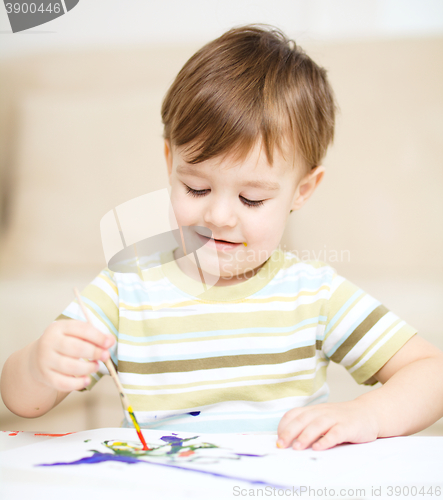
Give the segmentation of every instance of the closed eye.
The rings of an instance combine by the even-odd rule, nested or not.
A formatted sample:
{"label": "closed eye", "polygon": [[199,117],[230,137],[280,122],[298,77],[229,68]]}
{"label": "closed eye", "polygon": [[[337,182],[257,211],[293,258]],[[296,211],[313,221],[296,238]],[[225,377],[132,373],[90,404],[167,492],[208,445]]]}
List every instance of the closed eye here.
{"label": "closed eye", "polygon": [[255,207],[260,206],[264,204],[264,200],[249,200],[241,196],[240,197],[240,198],[246,206],[253,207]]}
{"label": "closed eye", "polygon": [[[210,191],[209,189],[201,190],[196,190],[186,185],[185,186],[188,194],[195,197],[199,197],[204,196]],[[263,205],[264,201],[265,200],[250,200],[241,196],[239,196],[239,197],[244,205],[250,207],[255,207]]]}
{"label": "closed eye", "polygon": [[209,191],[208,189],[202,190],[195,190],[186,185],[185,186],[187,190],[187,194],[189,194],[195,197],[205,196],[204,195]]}

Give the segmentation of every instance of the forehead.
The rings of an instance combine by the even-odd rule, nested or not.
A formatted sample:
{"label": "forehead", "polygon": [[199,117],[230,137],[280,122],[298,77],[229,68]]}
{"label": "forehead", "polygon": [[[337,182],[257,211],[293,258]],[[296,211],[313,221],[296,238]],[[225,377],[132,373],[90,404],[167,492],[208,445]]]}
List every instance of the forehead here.
{"label": "forehead", "polygon": [[174,147],[174,152],[173,157],[175,158],[176,170],[177,174],[199,176],[205,173],[211,173],[219,171],[232,171],[234,175],[242,179],[243,183],[251,187],[264,188],[268,190],[278,190],[283,182],[296,177],[299,169],[279,152],[275,152],[272,165],[269,163],[263,147],[258,143],[245,155],[240,155],[235,153],[227,154],[215,157],[196,164],[191,164],[186,161],[186,148],[182,147]]}
{"label": "forehead", "polygon": [[[252,178],[248,180],[243,184],[249,187],[262,188],[268,190],[277,191],[280,187],[279,182],[269,179],[263,179]],[[177,173],[185,175],[198,175],[202,172],[198,165],[187,165],[179,164],[176,169]]]}

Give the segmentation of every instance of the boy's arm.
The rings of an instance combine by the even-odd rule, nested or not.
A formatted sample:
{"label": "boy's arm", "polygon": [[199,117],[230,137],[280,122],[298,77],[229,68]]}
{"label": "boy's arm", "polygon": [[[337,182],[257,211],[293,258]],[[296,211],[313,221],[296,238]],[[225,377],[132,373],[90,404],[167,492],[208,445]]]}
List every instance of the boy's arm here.
{"label": "boy's arm", "polygon": [[35,379],[30,368],[31,363],[37,340],[24,348],[12,354],[6,362],[3,368],[1,378],[1,390],[2,398],[6,406],[14,413],[20,416],[30,418],[41,416],[46,413],[62,401],[71,392],[65,392],[59,391]]}
{"label": "boy's arm", "polygon": [[314,450],[327,449],[344,442],[359,443],[371,441],[377,438],[412,434],[427,427],[443,416],[443,352],[425,340],[415,335],[373,376],[384,385],[351,401],[343,403],[332,403],[293,409],[284,415],[278,427],[278,446],[284,448],[292,444],[295,449],[305,449],[311,445]]}
{"label": "boy's arm", "polygon": [[419,336],[415,335],[373,376],[384,385],[373,391],[356,398],[375,408],[380,426],[379,437],[386,437],[413,434],[431,425],[437,420],[443,416],[443,352]]}
{"label": "boy's arm", "polygon": [[95,372],[99,367],[98,360],[106,361],[110,355],[107,349],[115,343],[113,337],[106,335],[88,323],[75,320],[61,320],[51,324],[40,338],[22,349],[12,354],[5,363],[1,378],[1,395],[6,406],[14,413],[20,416],[30,418],[41,416],[46,413],[62,401],[70,392],[84,388],[90,383],[89,374]]}

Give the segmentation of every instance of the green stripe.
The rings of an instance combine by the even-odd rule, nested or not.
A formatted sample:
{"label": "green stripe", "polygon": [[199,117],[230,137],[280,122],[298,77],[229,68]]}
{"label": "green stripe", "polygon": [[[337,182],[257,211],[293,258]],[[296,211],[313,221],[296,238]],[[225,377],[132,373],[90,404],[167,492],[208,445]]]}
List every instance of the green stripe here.
{"label": "green stripe", "polygon": [[376,354],[371,357],[368,361],[355,371],[351,373],[352,377],[360,384],[365,383],[368,385],[372,385],[376,383],[376,379],[372,378],[391,358],[405,343],[417,333],[416,329],[406,323],[402,328],[396,332],[394,336],[390,339],[382,346],[377,350]]}
{"label": "green stripe", "polygon": [[[254,328],[260,329],[265,328],[289,328],[299,321],[309,318],[318,318],[319,312],[319,306],[317,301],[313,304],[300,305],[297,309],[297,315],[292,311],[256,311],[252,312],[202,313],[180,317],[173,314],[168,317],[135,320],[120,316],[120,332],[136,337],[142,337],[163,334],[177,334],[212,331],[217,328],[235,331]],[[323,320],[317,323],[313,323],[305,326],[310,328],[319,324],[324,324]]]}
{"label": "green stripe", "polygon": [[286,352],[269,354],[256,354],[225,356],[197,359],[143,363],[123,361],[118,361],[118,370],[123,373],[150,374],[155,374],[185,372],[197,370],[239,367],[257,365],[261,365],[278,364],[296,360],[311,358],[315,356],[315,346],[305,346],[307,347],[296,348]]}
{"label": "green stripe", "polygon": [[[331,295],[328,301],[327,301],[328,319],[327,323],[329,323],[336,315],[343,306],[359,289],[359,288],[352,283],[345,280],[338,287]],[[344,311],[341,317],[345,317],[348,313],[358,302],[361,297],[360,297],[350,305],[346,311]],[[332,328],[327,335],[328,337],[332,332]],[[362,294],[363,297],[366,294]]]}
{"label": "green stripe", "polygon": [[216,389],[209,389],[199,390],[182,394],[142,395],[128,394],[128,397],[133,407],[134,411],[160,411],[183,410],[200,406],[215,404],[222,402],[237,401],[245,401],[264,402],[289,397],[307,397],[318,391],[324,384],[326,380],[326,367],[323,365],[317,373],[316,378],[304,380],[289,381],[273,384],[251,385],[236,387],[231,387]]}
{"label": "green stripe", "polygon": [[382,317],[386,315],[389,311],[385,306],[380,305],[370,313],[354,330],[342,344],[334,353],[331,357],[331,360],[339,364],[345,356],[350,352],[364,336]]}
{"label": "green stripe", "polygon": [[180,383],[177,380],[177,384],[158,384],[153,386],[124,384],[125,391],[127,390],[159,391],[160,392],[167,390],[186,391],[184,390],[194,388],[202,390],[206,386],[210,385],[219,386],[226,386],[226,384],[230,384],[238,382],[245,383],[249,381],[261,381],[261,382],[279,380],[282,381],[295,377],[300,377],[306,375],[311,375],[305,378],[314,378],[318,363],[318,361],[316,367],[308,370],[304,370],[288,373],[269,374],[269,373],[250,376],[244,376],[226,379],[210,380],[204,380],[198,377],[198,382]]}
{"label": "green stripe", "polygon": [[[109,320],[117,331],[119,330],[119,310],[112,299],[100,288],[94,284],[90,284],[84,290],[81,295],[87,298],[93,302],[102,310],[104,314]],[[108,326],[101,316],[93,309],[86,304],[88,310],[96,316],[106,327],[108,330]]]}

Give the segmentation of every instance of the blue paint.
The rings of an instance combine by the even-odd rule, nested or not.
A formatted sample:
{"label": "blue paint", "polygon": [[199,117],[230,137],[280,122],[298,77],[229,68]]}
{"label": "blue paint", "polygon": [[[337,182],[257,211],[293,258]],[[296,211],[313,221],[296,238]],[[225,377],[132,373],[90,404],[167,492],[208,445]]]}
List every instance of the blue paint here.
{"label": "blue paint", "polygon": [[200,436],[196,436],[189,438],[182,438],[178,437],[176,433],[172,433],[172,435],[168,436],[163,436],[162,435],[161,440],[166,442],[170,444],[171,446],[171,450],[166,453],[169,455],[173,455],[178,454],[183,446],[183,442],[192,440],[197,438]]}
{"label": "blue paint", "polygon": [[189,415],[193,416],[197,416],[200,415],[201,412],[199,411],[192,411],[194,412],[189,412]]}
{"label": "blue paint", "polygon": [[71,465],[75,465],[92,464],[110,461],[115,461],[128,463],[130,464],[142,462],[142,461],[135,457],[124,455],[116,455],[109,453],[94,452],[93,456],[83,458],[73,462],[61,462],[49,464],[39,464],[36,466],[50,466]]}
{"label": "blue paint", "polygon": [[255,457],[263,457],[267,455],[248,454],[244,453],[234,453],[238,456]]}
{"label": "blue paint", "polygon": [[255,485],[268,486],[278,489],[285,489],[289,487],[288,485],[278,485],[259,480],[248,479],[241,477],[234,476],[198,469],[190,468],[172,464],[168,464],[148,461],[129,456],[97,452],[95,450],[94,455],[72,462],[62,462],[50,464],[39,464],[36,466],[54,466],[73,465],[92,464],[110,461],[114,461],[123,462],[131,464],[136,463],[146,463],[152,465],[177,469],[198,473],[210,475],[216,477],[237,481],[240,481]]}
{"label": "blue paint", "polygon": [[[184,439],[184,438],[177,437],[177,435],[173,435],[169,436],[163,436],[162,435],[161,440],[166,442],[169,443],[178,445],[182,443]],[[196,437],[198,437],[197,435]]]}
{"label": "blue paint", "polygon": [[[95,464],[110,461],[122,462],[127,464],[142,463],[164,467],[172,468],[210,475],[217,477],[236,481],[240,481],[255,485],[268,486],[279,489],[284,489],[290,486],[278,485],[259,480],[249,479],[242,477],[232,476],[225,474],[182,466],[170,463],[154,462],[135,456],[123,454],[103,453],[96,450],[89,450],[93,452],[93,455],[71,462],[60,462],[49,464],[37,464],[37,466],[62,466]],[[176,432],[169,435],[162,436],[161,440],[171,445],[171,449],[167,454],[179,453],[181,450],[185,441],[192,441],[200,436],[196,436],[189,438],[179,438]],[[241,453],[234,453],[234,455],[248,457],[262,457],[267,455],[260,455]]]}

